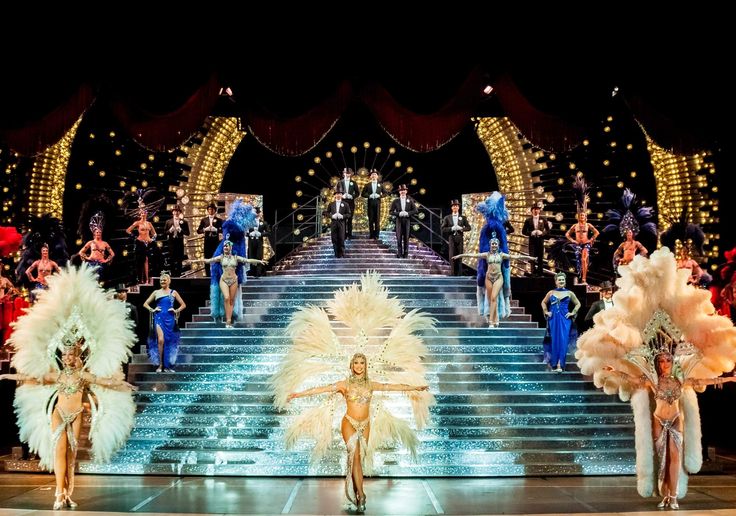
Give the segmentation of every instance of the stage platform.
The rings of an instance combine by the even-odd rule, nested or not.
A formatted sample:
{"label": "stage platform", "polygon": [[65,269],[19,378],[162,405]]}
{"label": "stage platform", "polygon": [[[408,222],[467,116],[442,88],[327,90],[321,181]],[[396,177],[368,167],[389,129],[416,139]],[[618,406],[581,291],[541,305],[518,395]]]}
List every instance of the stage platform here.
{"label": "stage platform", "polygon": [[[531,514],[540,515],[603,514],[655,515],[664,513],[656,509],[657,499],[642,499],[636,494],[635,477],[549,477],[450,479],[444,478],[366,479],[367,514],[393,515],[438,514]],[[80,505],[73,513],[96,514],[355,514],[344,509],[343,480],[339,478],[223,478],[159,476],[112,476],[80,475],[74,498]],[[0,515],[23,515],[62,514],[50,510],[53,500],[53,476],[46,474],[0,474]],[[728,516],[736,514],[736,475],[700,475],[691,477],[691,486],[687,496],[681,503],[681,510],[671,514],[706,516]]]}

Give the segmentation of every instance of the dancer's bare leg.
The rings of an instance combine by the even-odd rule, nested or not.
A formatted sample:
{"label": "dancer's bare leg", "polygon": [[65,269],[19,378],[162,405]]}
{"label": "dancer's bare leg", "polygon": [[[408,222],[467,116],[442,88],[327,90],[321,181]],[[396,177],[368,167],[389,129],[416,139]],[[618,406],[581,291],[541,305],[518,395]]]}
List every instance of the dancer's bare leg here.
{"label": "dancer's bare leg", "polygon": [[236,296],[238,292],[238,283],[236,282],[229,286],[230,313],[230,318],[232,322],[232,315],[234,311],[234,307],[236,299]]}
{"label": "dancer's bare leg", "polygon": [[[66,494],[67,504],[74,507],[77,505],[71,498],[75,485],[76,452],[72,451],[71,446],[67,446],[67,477]],[[80,413],[72,424],[73,433],[78,444],[79,442],[81,433],[82,421],[82,413]]]}
{"label": "dancer's bare leg", "polygon": [[[355,493],[356,497],[364,499],[365,495],[363,487],[363,472],[360,458],[363,451],[360,447],[360,442],[359,439],[356,443],[356,449],[353,464],[352,475]],[[343,438],[346,444],[350,441],[349,440],[356,431],[347,419],[343,418],[341,429]],[[368,426],[364,432],[364,436],[367,443],[370,429]]]}
{"label": "dancer's bare leg", "polygon": [[230,303],[230,291],[228,286],[222,279],[219,284],[223,298],[223,303],[225,315],[225,320],[226,324],[232,324],[232,306]]}
{"label": "dancer's bare leg", "polygon": [[[56,489],[55,494],[55,509],[59,501],[63,503],[67,478],[67,448],[68,446],[66,433],[62,432],[57,442],[54,452],[54,472]],[[54,409],[52,416],[51,431],[54,432],[58,426],[63,424],[62,418],[58,412],[58,409]]]}
{"label": "dancer's bare leg", "polygon": [[588,266],[589,252],[587,248],[583,248],[581,252],[581,278],[583,283],[587,283],[587,276]]}
{"label": "dancer's bare leg", "polygon": [[158,325],[156,325],[157,342],[159,354],[159,368],[165,368],[164,351],[164,337],[162,328]]}

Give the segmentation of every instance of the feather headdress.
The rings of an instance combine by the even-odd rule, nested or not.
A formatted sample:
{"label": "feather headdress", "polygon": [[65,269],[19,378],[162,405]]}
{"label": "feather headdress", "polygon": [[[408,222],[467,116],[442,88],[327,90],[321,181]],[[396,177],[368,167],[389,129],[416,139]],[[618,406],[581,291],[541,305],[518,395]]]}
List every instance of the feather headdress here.
{"label": "feather headdress", "polygon": [[625,237],[627,231],[631,230],[635,237],[642,231],[648,233],[656,238],[657,234],[657,229],[656,224],[653,220],[655,210],[651,207],[638,206],[636,195],[630,189],[626,188],[621,198],[622,209],[610,209],[605,213],[609,223],[603,230],[604,233],[608,233],[618,231],[622,237]]}
{"label": "feather headdress", "polygon": [[573,187],[578,213],[587,213],[588,205],[590,199],[589,195],[590,187],[582,176],[578,174],[573,183]]}

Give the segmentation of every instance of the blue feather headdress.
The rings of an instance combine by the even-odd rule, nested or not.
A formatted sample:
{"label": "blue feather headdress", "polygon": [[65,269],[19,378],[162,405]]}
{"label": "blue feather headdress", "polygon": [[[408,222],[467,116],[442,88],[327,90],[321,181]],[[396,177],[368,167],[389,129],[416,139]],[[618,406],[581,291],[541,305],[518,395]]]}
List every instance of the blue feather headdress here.
{"label": "blue feather headdress", "polygon": [[656,238],[657,234],[657,228],[656,224],[653,220],[654,216],[654,209],[651,207],[639,207],[637,201],[636,195],[629,188],[625,189],[621,199],[622,209],[610,209],[605,213],[609,223],[603,230],[604,233],[608,233],[618,231],[622,237],[625,237],[627,231],[631,230],[635,237],[642,231],[651,235]]}

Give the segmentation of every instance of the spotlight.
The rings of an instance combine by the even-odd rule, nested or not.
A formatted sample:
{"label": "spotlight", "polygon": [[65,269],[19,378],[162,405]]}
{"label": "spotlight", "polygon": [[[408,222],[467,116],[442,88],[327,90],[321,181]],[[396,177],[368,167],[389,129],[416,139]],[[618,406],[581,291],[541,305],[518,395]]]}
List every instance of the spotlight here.
{"label": "spotlight", "polygon": [[614,97],[618,94],[619,90],[618,86],[615,86],[612,91],[612,97]]}

